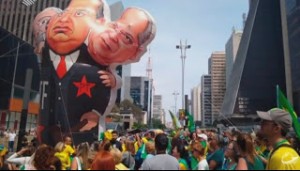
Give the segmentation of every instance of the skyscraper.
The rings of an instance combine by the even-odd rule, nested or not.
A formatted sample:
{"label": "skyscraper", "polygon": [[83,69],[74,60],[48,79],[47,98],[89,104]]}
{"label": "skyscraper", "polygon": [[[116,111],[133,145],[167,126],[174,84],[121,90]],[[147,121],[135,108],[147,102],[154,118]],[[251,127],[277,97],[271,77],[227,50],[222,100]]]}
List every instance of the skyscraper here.
{"label": "skyscraper", "polygon": [[212,119],[212,115],[211,108],[212,110],[211,97],[211,75],[202,75],[201,80],[201,106],[202,124],[203,126],[212,125],[213,120]]}
{"label": "skyscraper", "polygon": [[234,62],[235,62],[236,56],[239,46],[242,35],[242,31],[239,31],[234,28],[233,27],[232,33],[230,37],[225,46],[226,58],[226,87],[227,87],[231,73]]}
{"label": "skyscraper", "polygon": [[201,113],[201,86],[199,85],[195,87],[191,90],[191,110],[192,108],[191,113],[193,114],[194,120],[195,121],[200,121],[202,120]]}
{"label": "skyscraper", "polygon": [[[288,42],[284,42],[283,38],[287,38],[283,31],[287,26],[282,20],[283,16],[285,16],[282,9],[281,2],[297,2],[292,0],[283,1],[263,0],[253,0],[251,3],[247,19],[237,55],[228,84],[227,89],[222,107],[221,113],[228,117],[232,117],[236,115],[247,117],[257,116],[255,111],[259,110],[266,111],[276,106],[276,85],[279,85],[284,92],[289,92],[291,89],[291,81],[289,71],[290,67],[286,60],[289,49],[285,46],[288,46]],[[299,39],[292,39],[297,41],[294,46],[299,46]],[[293,28],[300,28],[299,22]],[[296,61],[293,61],[293,65],[298,65]],[[293,103],[296,107],[300,105]],[[245,121],[249,124],[249,120]],[[295,73],[299,77],[299,74]]]}
{"label": "skyscraper", "polygon": [[154,95],[153,98],[153,118],[156,119],[161,120],[163,123],[163,117],[162,119],[163,115],[162,102],[162,95]]}
{"label": "skyscraper", "polygon": [[224,96],[226,88],[225,70],[225,66],[226,60],[224,51],[220,51],[216,52],[213,52],[210,57],[209,61],[210,67],[209,65],[210,70],[211,80],[211,94],[212,120],[218,119],[223,101]]}
{"label": "skyscraper", "polygon": [[300,58],[300,34],[298,30],[300,29],[300,23],[299,19],[300,13],[300,0],[287,0],[281,2],[280,7],[281,14],[282,20],[282,30],[284,39],[283,39],[285,66],[286,75],[287,95],[292,102],[298,116],[300,115]]}
{"label": "skyscraper", "polygon": [[123,69],[122,67],[122,73],[123,73],[121,77],[122,77],[122,81],[121,94],[121,101],[122,101],[126,99],[131,100],[130,91],[130,89],[131,85],[130,87],[131,73],[131,64],[127,64],[129,65],[122,65]]}
{"label": "skyscraper", "polygon": [[132,100],[133,98],[133,103],[142,109],[142,110],[147,111],[148,105],[148,95],[149,81],[148,77],[131,77],[131,82],[130,93]]}

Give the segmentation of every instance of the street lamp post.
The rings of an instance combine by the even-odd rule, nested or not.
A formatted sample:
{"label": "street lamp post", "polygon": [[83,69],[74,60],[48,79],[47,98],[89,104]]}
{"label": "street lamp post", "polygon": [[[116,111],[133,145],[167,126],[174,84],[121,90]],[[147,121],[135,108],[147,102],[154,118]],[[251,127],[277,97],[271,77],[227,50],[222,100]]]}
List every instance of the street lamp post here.
{"label": "street lamp post", "polygon": [[174,95],[175,103],[175,114],[177,117],[177,96],[180,94],[176,91],[175,91],[171,94]]}
{"label": "street lamp post", "polygon": [[180,49],[181,51],[182,68],[182,109],[185,109],[184,100],[185,102],[184,89],[184,71],[185,65],[186,53],[186,49],[190,49],[191,47],[191,45],[187,45],[187,41],[186,39],[185,44],[182,44],[182,42],[180,39],[180,45],[176,45],[176,49]]}

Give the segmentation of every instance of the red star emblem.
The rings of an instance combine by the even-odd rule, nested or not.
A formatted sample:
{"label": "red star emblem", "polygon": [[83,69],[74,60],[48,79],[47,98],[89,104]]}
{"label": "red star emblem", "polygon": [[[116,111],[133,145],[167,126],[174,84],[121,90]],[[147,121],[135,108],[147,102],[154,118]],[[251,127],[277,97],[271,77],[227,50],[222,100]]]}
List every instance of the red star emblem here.
{"label": "red star emblem", "polygon": [[91,91],[91,87],[92,89],[95,85],[95,83],[88,83],[85,74],[82,78],[81,82],[73,82],[74,85],[78,88],[77,97],[81,96],[81,95],[85,94],[89,97],[92,98]]}

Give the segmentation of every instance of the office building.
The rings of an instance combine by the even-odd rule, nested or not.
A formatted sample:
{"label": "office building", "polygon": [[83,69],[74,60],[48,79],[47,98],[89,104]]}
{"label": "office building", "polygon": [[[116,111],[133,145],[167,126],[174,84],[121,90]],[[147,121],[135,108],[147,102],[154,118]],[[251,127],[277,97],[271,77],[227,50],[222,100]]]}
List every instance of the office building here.
{"label": "office building", "polygon": [[262,0],[253,0],[250,4],[249,12],[240,45],[228,84],[221,112],[227,117],[231,117],[235,124],[241,123],[241,119],[233,120],[244,116],[246,124],[251,124],[247,118],[253,118],[257,117],[256,111],[260,110],[265,111],[277,106],[276,101],[276,85],[279,85],[282,91],[288,96],[289,100],[293,103],[297,113],[299,113],[299,91],[300,86],[299,82],[300,72],[299,66],[300,62],[299,57],[299,33],[296,31],[300,29],[300,24],[298,20],[299,12],[299,1],[289,0],[284,1]]}
{"label": "office building", "polygon": [[37,62],[37,58],[34,53],[31,45],[15,36],[4,29],[0,27],[0,35],[1,39],[0,44],[0,108],[0,128],[5,129],[9,128],[18,129],[20,121],[20,112],[22,111],[23,107],[24,88],[27,69],[32,69],[33,73],[31,85],[30,96],[30,102],[28,108],[27,127],[27,131],[36,128],[37,115],[39,112],[39,90],[40,70]]}
{"label": "office building", "polygon": [[209,73],[211,76],[211,103],[212,111],[211,109],[212,115],[212,121],[217,120],[220,114],[220,110],[223,103],[223,100],[226,88],[225,63],[226,63],[225,52],[221,51],[217,51],[219,52],[213,52],[209,60]]}
{"label": "office building", "polygon": [[240,42],[242,35],[242,31],[239,31],[234,28],[233,27],[232,33],[230,37],[225,46],[226,62],[226,87],[227,87],[231,73],[234,62],[235,62],[237,51],[239,47]]}
{"label": "office building", "polygon": [[156,119],[161,120],[163,123],[163,116],[162,101],[162,95],[153,95],[153,118]]}
{"label": "office building", "polygon": [[195,121],[200,121],[202,120],[201,115],[201,87],[200,85],[198,86],[193,88],[191,92],[191,114],[193,114],[194,120]]}
{"label": "office building", "polygon": [[201,108],[202,124],[203,126],[212,125],[213,122],[212,117],[212,113],[211,108],[212,110],[211,97],[211,75],[202,75],[201,80]]}
{"label": "office building", "polygon": [[[285,63],[287,95],[289,99],[292,103],[298,116],[300,115],[300,58],[300,50],[299,46],[300,38],[300,32],[299,34],[300,24],[299,18],[300,12],[300,0],[286,0],[285,3],[281,3],[281,9],[280,7],[281,16],[284,16],[282,22],[282,31],[284,36],[283,43]],[[281,88],[284,89],[284,87]]]}
{"label": "office building", "polygon": [[144,111],[147,111],[148,107],[148,95],[149,81],[148,77],[131,77],[131,84],[130,93],[132,100],[133,98],[133,103],[139,107]]}

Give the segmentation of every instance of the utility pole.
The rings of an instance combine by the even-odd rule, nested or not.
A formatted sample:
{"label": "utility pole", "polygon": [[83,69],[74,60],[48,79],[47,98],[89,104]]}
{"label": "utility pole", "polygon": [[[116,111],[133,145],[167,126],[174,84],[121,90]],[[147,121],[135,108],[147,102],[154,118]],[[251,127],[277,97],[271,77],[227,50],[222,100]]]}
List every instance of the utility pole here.
{"label": "utility pole", "polygon": [[21,118],[18,137],[17,151],[21,150],[22,140],[26,133],[27,118],[28,112],[28,104],[30,100],[31,85],[32,83],[33,70],[31,69],[27,69],[26,71],[26,75],[25,86],[23,100],[23,105],[21,114]]}
{"label": "utility pole", "polygon": [[180,45],[176,45],[176,49],[180,49],[181,53],[181,57],[180,55],[182,62],[182,109],[186,108],[185,107],[184,103],[185,99],[184,94],[184,79],[185,65],[186,53],[186,49],[190,49],[191,47],[191,45],[187,45],[187,41],[186,39],[185,44],[182,44],[182,42],[180,39]]}

